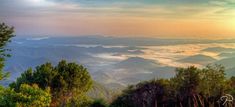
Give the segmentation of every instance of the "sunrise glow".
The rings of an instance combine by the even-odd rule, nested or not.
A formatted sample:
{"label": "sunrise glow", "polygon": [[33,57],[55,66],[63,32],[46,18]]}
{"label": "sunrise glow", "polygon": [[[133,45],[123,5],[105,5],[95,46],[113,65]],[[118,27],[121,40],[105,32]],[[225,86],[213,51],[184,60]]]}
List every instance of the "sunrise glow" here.
{"label": "sunrise glow", "polygon": [[183,1],[179,0],[174,1],[168,0],[164,1],[152,0],[141,1],[143,0],[129,1],[122,0],[120,1],[89,1],[83,0],[79,1],[69,0],[26,0],[11,2],[11,4],[15,9],[12,11],[8,0],[4,0],[0,5],[2,9],[0,11],[1,15],[0,18],[18,28],[17,30],[17,34],[22,35],[28,35],[32,34],[37,35],[68,35],[72,36],[93,35],[116,36],[120,37],[127,36],[155,37],[192,38],[234,38],[235,36],[235,21],[233,17],[235,17],[234,10],[235,12],[234,2],[230,0],[220,1],[213,1],[209,0],[192,2],[184,0]]}

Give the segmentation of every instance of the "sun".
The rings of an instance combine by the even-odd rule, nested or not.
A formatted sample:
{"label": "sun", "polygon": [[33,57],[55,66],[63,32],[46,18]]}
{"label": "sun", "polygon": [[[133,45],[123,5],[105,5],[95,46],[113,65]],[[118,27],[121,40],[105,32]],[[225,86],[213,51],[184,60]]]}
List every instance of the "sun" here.
{"label": "sun", "polygon": [[[228,29],[230,29],[234,31],[235,33],[235,18],[230,18],[226,20],[226,24],[228,27]],[[234,14],[234,16],[235,16],[235,15]]]}

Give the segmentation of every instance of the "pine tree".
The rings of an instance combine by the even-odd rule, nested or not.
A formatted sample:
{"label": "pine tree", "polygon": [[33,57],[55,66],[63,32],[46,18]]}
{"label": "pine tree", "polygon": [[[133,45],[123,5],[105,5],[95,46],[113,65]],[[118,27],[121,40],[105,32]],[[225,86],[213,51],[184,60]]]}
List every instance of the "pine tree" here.
{"label": "pine tree", "polygon": [[7,26],[5,23],[0,23],[0,80],[2,80],[8,76],[10,74],[8,73],[4,73],[3,71],[5,58],[10,56],[11,55],[6,52],[10,50],[5,48],[5,47],[8,42],[10,42],[10,40],[13,36],[14,38],[14,28],[12,27]]}

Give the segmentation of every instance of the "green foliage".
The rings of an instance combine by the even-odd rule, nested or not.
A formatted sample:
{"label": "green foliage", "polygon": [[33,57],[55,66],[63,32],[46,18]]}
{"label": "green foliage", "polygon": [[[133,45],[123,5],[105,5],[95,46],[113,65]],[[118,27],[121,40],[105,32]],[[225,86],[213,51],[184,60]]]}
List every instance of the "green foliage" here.
{"label": "green foliage", "polygon": [[197,88],[199,84],[200,79],[199,74],[200,70],[197,68],[193,66],[191,66],[187,68],[177,68],[176,71],[177,73],[175,77],[173,78],[172,79],[173,85],[174,83],[176,87],[174,88],[180,93],[184,93],[189,94],[196,91]]}
{"label": "green foliage", "polygon": [[10,42],[10,38],[11,38],[15,35],[13,34],[14,32],[14,28],[12,27],[7,26],[5,23],[0,23],[0,80],[2,80],[10,75],[8,74],[10,73],[3,73],[3,70],[5,58],[11,56],[5,52],[10,50],[5,48],[5,47],[8,42]]}
{"label": "green foliage", "polygon": [[200,83],[199,88],[198,90],[202,93],[209,96],[209,97],[214,96],[222,96],[220,95],[224,92],[227,92],[229,87],[227,83],[226,84],[225,74],[225,70],[223,66],[219,65],[212,66],[208,65],[207,67],[201,70],[200,75],[200,79],[201,79]]}
{"label": "green foliage", "polygon": [[[226,93],[229,93],[230,87],[228,82],[225,77],[225,70],[223,66],[219,65],[215,65],[213,66],[209,65],[202,69],[198,69],[198,68],[192,66],[187,68],[180,68],[176,69],[177,73],[175,77],[171,79],[171,84],[174,86],[174,90],[176,90],[176,94],[181,97],[182,101],[180,102],[183,104],[187,104],[183,106],[188,106],[191,104],[196,104],[197,106],[202,105],[205,103],[207,103],[203,101],[208,99],[203,99],[203,97],[206,98],[210,98],[210,102],[207,102],[209,104],[213,103],[215,106],[214,102],[219,101],[217,100]],[[185,102],[186,98],[189,101]]]}
{"label": "green foliage", "polygon": [[29,69],[22,74],[21,75],[14,83],[10,84],[10,87],[18,91],[21,84],[26,84],[24,83],[31,84],[38,84],[39,87],[43,89],[50,87],[53,98],[52,104],[56,106],[59,105],[65,105],[65,103],[70,102],[78,96],[82,96],[85,93],[91,88],[92,84],[92,80],[86,68],[85,68],[81,65],[79,65],[75,63],[68,63],[64,60],[58,63],[58,65],[54,67],[51,63],[47,63],[39,66],[37,66],[35,70]]}
{"label": "green foliage", "polygon": [[[221,101],[221,97],[227,94],[235,95],[235,77],[233,77],[229,80],[225,79],[224,67],[220,65],[216,65],[212,66],[208,65],[208,66],[202,69],[196,68],[198,67],[191,66],[187,68],[177,68],[175,77],[174,77],[169,80],[164,79],[158,80],[149,81],[140,83],[134,86],[130,86],[125,90],[124,90],[122,95],[118,97],[111,103],[110,107],[155,107],[184,107],[222,107],[225,100]],[[226,102],[226,107],[234,107],[235,103],[233,102]]]}
{"label": "green foliage", "polygon": [[68,100],[67,104],[63,104],[67,107],[89,107],[92,103],[92,99],[90,98],[85,94],[81,94],[73,98],[69,101]]}
{"label": "green foliage", "polygon": [[122,95],[117,98],[117,99],[112,102],[110,106],[113,107],[144,107],[159,106],[161,107],[164,101],[164,98],[168,96],[170,91],[165,91],[167,90],[167,86],[169,83],[169,81],[161,79],[162,80],[154,80],[141,83],[138,84],[134,86],[130,86],[125,90],[124,90]]}
{"label": "green foliage", "polygon": [[97,81],[93,81],[93,83],[92,87],[87,93],[87,95],[93,99],[102,99],[108,102],[111,102],[115,97],[121,93],[121,89],[120,92],[115,90],[108,89],[108,88],[101,84],[96,82]]}
{"label": "green foliage", "polygon": [[88,107],[108,107],[108,104],[102,99],[97,99]]}
{"label": "green foliage", "polygon": [[19,89],[19,92],[16,92],[12,89],[7,89],[1,88],[0,91],[0,106],[7,107],[46,107],[50,106],[51,100],[50,89],[48,88],[44,90],[40,89],[36,84],[34,84],[31,86],[26,84],[22,84]]}
{"label": "green foliage", "polygon": [[230,94],[234,96],[235,96],[235,77],[233,76],[231,77],[229,83],[230,81],[230,87],[231,85],[230,89],[231,87]]}
{"label": "green foliage", "polygon": [[20,78],[17,78],[16,82],[11,83],[10,86],[12,88],[14,88],[14,90],[19,91],[19,89],[22,83],[23,84],[32,84],[34,79],[33,76],[33,72],[31,68],[29,69],[23,73],[22,73]]}
{"label": "green foliage", "polygon": [[175,97],[179,99],[179,101],[177,101],[178,105],[182,105],[184,107],[190,107],[188,106],[197,107],[204,106],[204,99],[201,98],[204,97],[199,94],[197,89],[198,89],[201,79],[200,81],[200,77],[201,69],[199,69],[193,66],[191,66],[187,68],[177,68],[176,71],[177,73],[175,77],[171,79],[171,84],[174,84],[175,88],[175,93],[177,96]]}

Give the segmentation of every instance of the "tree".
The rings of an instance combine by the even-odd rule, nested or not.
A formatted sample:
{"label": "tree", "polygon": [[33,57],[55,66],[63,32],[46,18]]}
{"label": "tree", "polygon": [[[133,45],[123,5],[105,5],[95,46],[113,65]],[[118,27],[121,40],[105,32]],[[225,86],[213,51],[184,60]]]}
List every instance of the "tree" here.
{"label": "tree", "polygon": [[200,73],[199,69],[193,66],[191,66],[187,68],[177,68],[176,71],[177,73],[173,80],[177,86],[176,89],[177,90],[181,93],[191,94],[196,92],[197,87],[198,87],[200,80],[199,71]]}
{"label": "tree", "polygon": [[[160,80],[155,80],[143,82],[138,84],[134,86],[129,86],[128,89],[124,90],[122,95],[118,97],[112,102],[110,106],[113,107],[160,107],[167,106],[165,102],[170,101],[171,101],[170,99],[168,100],[169,91],[167,90],[170,88],[166,87],[169,85],[169,81],[167,80],[162,79]],[[171,104],[174,103],[173,101]]]}
{"label": "tree", "polygon": [[225,91],[229,90],[227,89],[228,85],[226,83],[225,72],[225,68],[223,66],[219,65],[213,65],[215,66],[208,65],[207,67],[203,68],[201,72],[200,71],[200,76],[201,82],[199,86],[199,91],[206,95],[210,96],[208,97],[212,97],[221,96]]}
{"label": "tree", "polygon": [[73,100],[77,100],[82,96],[90,89],[92,84],[92,80],[87,69],[82,66],[75,63],[67,63],[66,61],[62,60],[58,65],[54,67],[51,63],[48,63],[37,66],[35,70],[29,69],[23,73],[21,75],[16,81],[11,84],[10,83],[10,87],[18,91],[20,85],[25,83],[30,84],[38,84],[39,88],[45,89],[48,87],[52,88],[51,89],[52,99],[52,104],[53,106],[64,105],[69,102]]}
{"label": "tree", "polygon": [[231,77],[229,83],[230,81],[230,89],[231,87],[230,94],[233,95],[235,98],[235,76],[233,76]]}
{"label": "tree", "polygon": [[94,101],[93,102],[89,107],[108,107],[108,104],[102,99],[98,99]]}
{"label": "tree", "polygon": [[175,77],[171,79],[171,84],[174,84],[174,88],[176,91],[176,96],[178,101],[178,105],[182,105],[184,107],[199,107],[204,105],[203,99],[201,95],[199,94],[197,90],[199,86],[200,82],[200,75],[201,70],[196,67],[192,66],[191,66],[187,68],[177,68],[176,71],[177,73]]}
{"label": "tree", "polygon": [[0,80],[2,80],[8,76],[10,74],[8,73],[3,73],[3,70],[5,58],[11,56],[5,52],[9,51],[10,50],[5,48],[5,47],[8,42],[10,42],[10,40],[13,36],[14,38],[14,28],[12,27],[7,26],[5,23],[0,23]]}
{"label": "tree", "polygon": [[16,92],[12,89],[3,89],[5,88],[0,89],[0,106],[7,107],[46,107],[50,106],[51,100],[50,90],[51,89],[47,88],[44,90],[40,89],[36,84],[34,84],[31,86],[26,84],[22,84],[20,87],[18,92]]}
{"label": "tree", "polygon": [[19,91],[21,84],[32,84],[34,81],[33,75],[33,71],[31,68],[25,71],[25,72],[21,74],[21,77],[16,79],[16,82],[11,83],[9,86],[12,88],[14,88],[15,91]]}
{"label": "tree", "polygon": [[[202,69],[192,66],[185,68],[177,68],[175,77],[171,78],[170,80],[164,79],[145,82],[140,83],[134,86],[129,86],[129,88],[123,91],[123,94],[115,99],[111,104],[111,107],[169,107],[223,107],[224,100],[220,102],[222,95],[230,94],[234,95],[235,91],[234,92],[235,76],[228,80],[224,77],[224,67],[217,65],[214,66],[208,66]],[[234,103],[229,102],[227,107],[234,107]]]}

